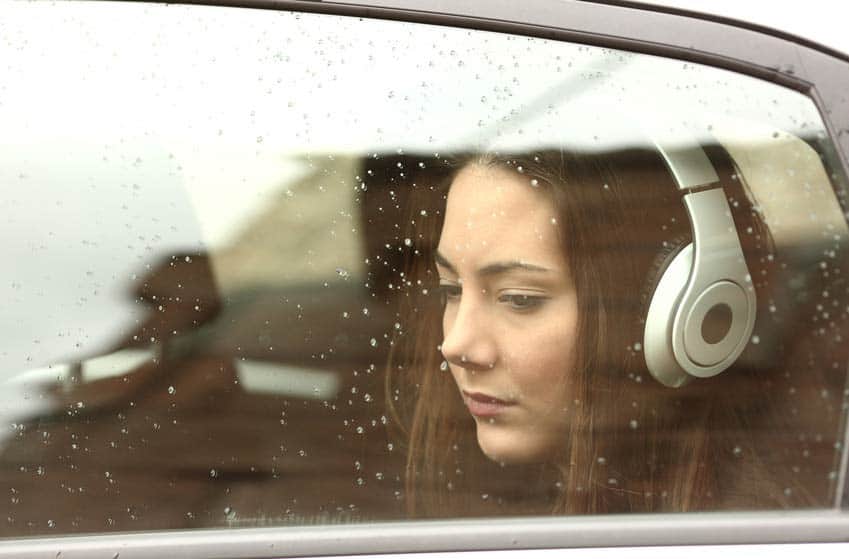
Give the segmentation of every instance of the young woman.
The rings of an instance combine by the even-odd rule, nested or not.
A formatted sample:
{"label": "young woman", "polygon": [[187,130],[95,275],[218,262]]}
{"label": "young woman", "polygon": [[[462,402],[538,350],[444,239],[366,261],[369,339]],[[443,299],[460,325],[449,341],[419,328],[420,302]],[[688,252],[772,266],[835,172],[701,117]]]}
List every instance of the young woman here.
{"label": "young woman", "polygon": [[[641,348],[647,300],[666,261],[690,241],[690,226],[681,198],[659,154],[648,148],[601,154],[574,153],[561,150],[515,155],[492,154],[458,159],[446,188],[418,191],[411,219],[416,250],[406,270],[409,287],[402,311],[403,327],[394,342],[387,378],[390,405],[407,445],[406,497],[411,516],[449,516],[503,514],[642,512],[790,507],[826,503],[827,483],[802,486],[781,454],[786,451],[771,434],[794,437],[780,403],[784,387],[776,368],[744,354],[731,369],[714,378],[697,380],[677,389],[665,388],[648,374]],[[768,235],[729,160],[716,160],[757,291],[772,289],[777,267]]]}

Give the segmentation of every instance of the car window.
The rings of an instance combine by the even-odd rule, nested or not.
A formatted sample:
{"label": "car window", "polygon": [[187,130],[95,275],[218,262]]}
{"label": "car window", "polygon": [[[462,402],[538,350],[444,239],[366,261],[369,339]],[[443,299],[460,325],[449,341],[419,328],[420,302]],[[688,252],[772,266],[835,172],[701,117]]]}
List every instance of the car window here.
{"label": "car window", "polygon": [[343,16],[225,8],[82,3],[2,5],[0,147],[2,295],[0,486],[8,488],[0,532],[5,537],[158,530],[320,525],[422,519],[835,508],[840,490],[847,401],[846,178],[814,101],[797,91],[729,71],[663,57],[503,33]]}

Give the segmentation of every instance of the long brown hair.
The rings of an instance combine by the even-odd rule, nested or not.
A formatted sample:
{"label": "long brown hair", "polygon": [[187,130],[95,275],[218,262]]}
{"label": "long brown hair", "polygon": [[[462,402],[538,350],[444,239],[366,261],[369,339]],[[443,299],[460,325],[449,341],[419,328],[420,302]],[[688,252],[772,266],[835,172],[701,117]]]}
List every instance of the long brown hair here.
{"label": "long brown hair", "polygon": [[[401,301],[402,330],[395,337],[387,371],[388,405],[407,447],[406,494],[408,513],[417,516],[450,516],[537,513],[589,513],[675,511],[786,506],[812,503],[804,490],[790,491],[767,472],[763,461],[772,461],[751,435],[762,425],[781,425],[771,400],[760,395],[768,368],[748,367],[745,357],[729,372],[673,390],[662,386],[649,376],[641,351],[643,318],[652,279],[665,259],[689,240],[689,223],[679,195],[659,155],[652,150],[634,149],[596,155],[558,149],[518,155],[490,154],[444,161],[458,170],[469,164],[496,165],[535,181],[557,211],[562,246],[578,296],[579,314],[574,371],[570,371],[572,422],[557,463],[528,467],[509,467],[486,460],[476,442],[473,421],[464,407],[450,374],[441,369],[442,307],[433,293],[437,280],[432,258],[440,233],[449,183],[413,192],[409,224],[414,245],[405,269],[408,287]],[[768,236],[739,181],[726,185],[748,259],[758,266],[757,278],[768,277],[774,261],[757,257],[771,250]]]}

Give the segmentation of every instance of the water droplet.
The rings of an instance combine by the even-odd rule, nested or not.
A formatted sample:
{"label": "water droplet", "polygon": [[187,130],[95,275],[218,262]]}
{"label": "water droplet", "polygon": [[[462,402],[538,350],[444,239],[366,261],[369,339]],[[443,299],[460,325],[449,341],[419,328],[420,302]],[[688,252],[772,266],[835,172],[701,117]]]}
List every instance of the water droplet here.
{"label": "water droplet", "polygon": [[174,395],[176,391],[175,387],[174,386],[170,386],[169,385],[168,390],[169,395]]}
{"label": "water droplet", "polygon": [[412,246],[412,240],[409,238],[405,238],[404,241],[404,245],[408,247]]}
{"label": "water droplet", "polygon": [[440,370],[444,372],[445,371],[447,371],[449,367],[448,362],[445,360],[443,360],[440,365]]}
{"label": "water droplet", "polygon": [[751,338],[751,343],[756,345],[760,343],[760,339],[758,335],[753,335]]}
{"label": "water droplet", "polygon": [[371,338],[370,340],[370,344],[372,347],[376,347],[378,344],[377,340],[375,338]]}
{"label": "water droplet", "polygon": [[636,430],[639,426],[638,421],[634,419],[633,419],[629,421],[629,428],[633,430]]}
{"label": "water droplet", "polygon": [[213,468],[209,472],[209,476],[212,478],[217,478],[218,476],[219,475],[217,470]]}
{"label": "water droplet", "polygon": [[530,185],[535,188],[539,186],[539,182],[537,179],[533,179],[530,181]]}
{"label": "water droplet", "polygon": [[743,453],[742,448],[738,446],[735,446],[732,450],[732,454],[736,457],[741,457]]}

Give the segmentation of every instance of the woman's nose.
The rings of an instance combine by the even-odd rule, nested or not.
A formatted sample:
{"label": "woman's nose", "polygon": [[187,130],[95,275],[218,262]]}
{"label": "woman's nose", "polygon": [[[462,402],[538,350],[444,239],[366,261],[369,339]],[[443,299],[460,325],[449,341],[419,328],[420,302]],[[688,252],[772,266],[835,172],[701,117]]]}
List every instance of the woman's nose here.
{"label": "woman's nose", "polygon": [[458,304],[446,307],[443,317],[443,325],[444,339],[441,347],[441,351],[445,359],[453,365],[472,370],[484,370],[494,368],[497,358],[497,345],[493,337],[492,324],[488,318],[482,304],[461,300]]}

